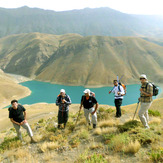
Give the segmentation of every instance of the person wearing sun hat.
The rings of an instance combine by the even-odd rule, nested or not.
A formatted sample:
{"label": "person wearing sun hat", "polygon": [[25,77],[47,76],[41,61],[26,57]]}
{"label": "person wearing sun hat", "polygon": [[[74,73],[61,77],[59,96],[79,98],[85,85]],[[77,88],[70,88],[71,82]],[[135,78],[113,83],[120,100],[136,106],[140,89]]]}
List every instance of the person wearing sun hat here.
{"label": "person wearing sun hat", "polygon": [[[84,115],[88,124],[90,125],[91,124],[90,115],[91,113],[92,117],[93,128],[96,128],[97,120],[97,116],[96,112],[98,107],[98,103],[96,99],[92,94],[91,96],[91,91],[89,89],[85,89],[84,92],[85,96],[84,94],[81,99],[80,111],[83,105],[84,109]],[[95,109],[94,107],[95,104]]]}
{"label": "person wearing sun hat", "polygon": [[150,128],[148,124],[149,117],[148,114],[148,110],[150,107],[152,103],[153,88],[152,84],[148,82],[147,76],[145,74],[141,74],[139,78],[140,78],[141,84],[140,92],[140,96],[139,100],[141,105],[139,111],[139,113],[138,114],[141,121],[145,128],[149,129]]}
{"label": "person wearing sun hat", "polygon": [[62,123],[63,125],[64,123],[64,129],[66,126],[66,124],[68,120],[69,112],[69,105],[71,105],[71,100],[70,98],[66,93],[64,89],[62,89],[61,88],[60,93],[57,98],[56,101],[56,105],[59,106],[58,117],[58,129],[60,129]]}

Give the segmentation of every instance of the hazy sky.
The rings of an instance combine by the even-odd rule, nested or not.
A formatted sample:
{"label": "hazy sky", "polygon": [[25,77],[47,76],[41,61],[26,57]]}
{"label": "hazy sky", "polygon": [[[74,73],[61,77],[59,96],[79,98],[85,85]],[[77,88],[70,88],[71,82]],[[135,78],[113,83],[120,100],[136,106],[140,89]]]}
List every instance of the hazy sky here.
{"label": "hazy sky", "polygon": [[0,7],[9,8],[15,8],[23,6],[35,7],[40,8],[53,10],[58,11],[70,10],[75,9],[82,9],[88,7],[92,8],[103,7],[109,7],[125,13],[136,14],[151,14],[151,15],[155,14],[159,15],[163,15],[163,0],[0,0]]}

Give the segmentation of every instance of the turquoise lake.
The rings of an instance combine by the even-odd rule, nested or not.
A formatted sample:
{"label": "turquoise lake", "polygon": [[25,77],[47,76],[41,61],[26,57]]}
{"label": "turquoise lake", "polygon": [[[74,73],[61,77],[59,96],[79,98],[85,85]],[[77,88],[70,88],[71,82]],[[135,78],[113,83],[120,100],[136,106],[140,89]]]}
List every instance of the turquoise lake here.
{"label": "turquoise lake", "polygon": [[[57,97],[60,91],[60,89],[65,89],[67,94],[69,95],[71,99],[73,104],[79,104],[81,99],[81,97],[84,93],[82,92],[87,88],[80,86],[69,86],[54,84],[49,83],[45,82],[35,81],[29,81],[21,83],[20,84],[29,88],[32,92],[30,96],[24,98],[19,100],[19,103],[24,104],[31,104],[44,102],[47,103],[55,103]],[[113,89],[111,88],[113,87],[102,87],[100,88],[88,88],[92,91],[96,93],[95,94],[97,100],[99,104],[105,104],[109,105],[114,106],[114,95],[112,94],[108,94],[109,90]],[[135,103],[137,103],[138,99],[138,98],[140,95],[139,88],[140,90],[140,85],[136,84],[134,85],[127,85],[127,94],[124,96],[123,105],[127,105]]]}

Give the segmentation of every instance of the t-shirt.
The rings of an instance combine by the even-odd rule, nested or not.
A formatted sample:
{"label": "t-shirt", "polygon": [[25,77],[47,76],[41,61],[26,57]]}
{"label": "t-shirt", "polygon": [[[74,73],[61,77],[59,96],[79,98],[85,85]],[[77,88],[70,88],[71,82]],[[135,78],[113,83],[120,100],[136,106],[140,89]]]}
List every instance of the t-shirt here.
{"label": "t-shirt", "polygon": [[13,118],[13,120],[19,123],[23,121],[24,119],[24,113],[23,112],[27,110],[21,105],[18,105],[17,109],[13,109],[13,107],[10,107],[8,108],[9,112],[9,118]]}
{"label": "t-shirt", "polygon": [[86,96],[82,96],[81,101],[81,103],[83,103],[84,108],[88,109],[93,107],[95,103],[96,105],[97,101],[95,97],[93,96],[89,96],[89,99],[86,99]]}
{"label": "t-shirt", "polygon": [[115,86],[113,90],[112,91],[115,95],[115,99],[123,99],[123,96],[122,95],[118,95],[118,92],[122,93],[120,94],[125,94],[124,88],[120,85],[119,86]]}

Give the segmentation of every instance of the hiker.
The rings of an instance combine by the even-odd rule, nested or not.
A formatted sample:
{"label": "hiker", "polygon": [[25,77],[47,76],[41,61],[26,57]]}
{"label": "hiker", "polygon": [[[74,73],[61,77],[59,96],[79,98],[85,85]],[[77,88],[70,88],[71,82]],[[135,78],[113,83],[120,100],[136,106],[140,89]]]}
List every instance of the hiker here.
{"label": "hiker", "polygon": [[148,114],[148,110],[150,107],[152,103],[153,89],[153,87],[151,83],[149,83],[145,74],[141,74],[143,75],[140,75],[140,79],[142,86],[141,84],[140,92],[140,96],[139,100],[141,104],[140,107],[139,113],[138,114],[141,121],[145,128],[149,129],[150,128],[148,124],[149,117]]}
{"label": "hiker", "polygon": [[20,126],[22,126],[25,130],[26,128],[27,132],[31,139],[31,143],[36,143],[34,139],[33,138],[33,133],[26,119],[27,116],[26,111],[26,110],[22,105],[18,104],[18,101],[16,100],[12,100],[11,103],[12,106],[8,108],[9,113],[9,117],[11,121],[12,122],[15,129],[17,133],[18,138],[23,142],[22,135],[20,130]]}
{"label": "hiker", "polygon": [[[82,96],[81,100],[80,111],[83,105],[84,109],[84,115],[88,124],[91,125],[90,115],[91,113],[92,117],[93,128],[96,128],[97,120],[97,116],[96,112],[98,107],[98,103],[96,99],[93,95],[91,97],[90,93],[91,95],[91,91],[89,89],[85,89],[84,94],[86,94]],[[95,104],[95,108],[94,106]]]}
{"label": "hiker", "polygon": [[118,118],[121,117],[121,108],[123,97],[125,94],[124,88],[120,85],[119,85],[117,80],[113,80],[114,87],[113,90],[109,91],[109,95],[111,92],[115,94],[114,99],[115,97],[115,101],[114,101],[116,109],[116,116],[114,117]]}
{"label": "hiker", "polygon": [[64,89],[62,89],[61,88],[60,93],[57,98],[56,101],[56,105],[59,106],[58,117],[58,129],[60,129],[62,123],[63,124],[64,122],[64,129],[66,126],[66,124],[68,120],[69,112],[69,105],[71,105],[71,100],[70,98],[66,93]]}

